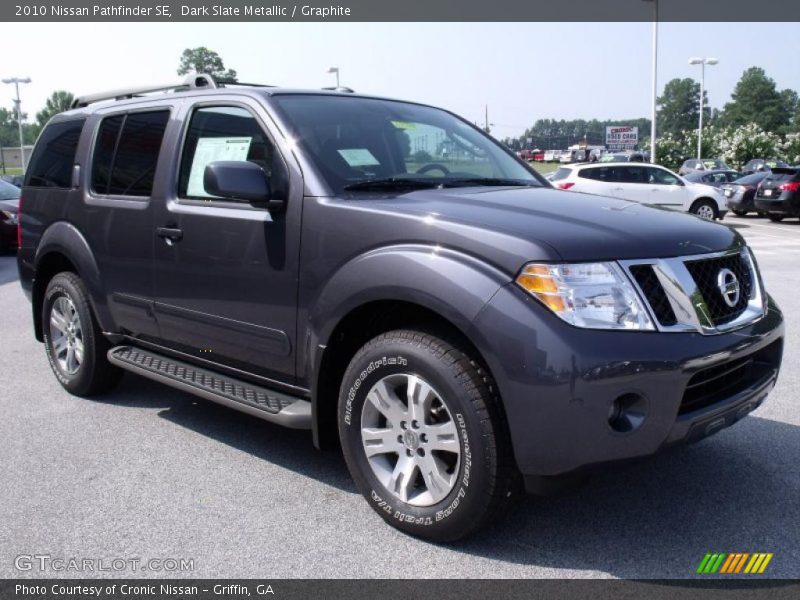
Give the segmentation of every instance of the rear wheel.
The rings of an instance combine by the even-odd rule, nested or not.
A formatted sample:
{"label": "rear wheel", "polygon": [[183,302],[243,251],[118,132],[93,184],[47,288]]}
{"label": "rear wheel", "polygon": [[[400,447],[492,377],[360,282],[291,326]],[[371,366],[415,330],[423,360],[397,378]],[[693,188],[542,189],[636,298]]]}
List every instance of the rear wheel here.
{"label": "rear wheel", "polygon": [[696,215],[703,219],[712,220],[716,219],[718,215],[716,206],[711,200],[705,199],[699,199],[694,203],[690,209],[691,213]]}
{"label": "rear wheel", "polygon": [[345,374],[340,391],[338,421],[344,456],[354,480],[372,508],[391,525],[407,533],[433,541],[452,541],[466,536],[500,515],[517,487],[517,475],[503,418],[493,381],[464,348],[424,332],[400,330],[383,334],[368,342],[353,358]]}
{"label": "rear wheel", "polygon": [[106,354],[111,347],[103,335],[92,312],[87,291],[80,278],[72,272],[63,272],[53,277],[46,289],[41,316],[45,347],[51,369],[62,386],[71,393],[80,396],[86,396],[110,390],[118,383],[123,371],[108,362]]}
{"label": "rear wheel", "polygon": [[748,211],[737,209],[732,209],[733,214],[739,217],[743,217],[747,215]]}
{"label": "rear wheel", "polygon": [[767,215],[770,221],[775,222],[779,222],[783,220],[784,219],[784,215],[772,213],[768,213]]}

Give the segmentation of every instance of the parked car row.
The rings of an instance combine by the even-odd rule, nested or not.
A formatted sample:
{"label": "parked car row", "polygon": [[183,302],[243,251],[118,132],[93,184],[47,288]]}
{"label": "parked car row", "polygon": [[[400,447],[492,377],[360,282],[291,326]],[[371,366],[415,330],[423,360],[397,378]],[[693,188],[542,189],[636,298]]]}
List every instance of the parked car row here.
{"label": "parked car row", "polygon": [[0,179],[0,252],[5,251],[12,250],[17,247],[17,227],[19,206],[20,188],[4,180]]}

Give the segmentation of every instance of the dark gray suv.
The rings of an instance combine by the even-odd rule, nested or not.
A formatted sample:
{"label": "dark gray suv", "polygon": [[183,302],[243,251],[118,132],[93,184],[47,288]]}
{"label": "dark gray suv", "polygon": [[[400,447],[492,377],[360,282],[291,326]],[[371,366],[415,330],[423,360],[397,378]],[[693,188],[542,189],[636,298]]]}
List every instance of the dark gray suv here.
{"label": "dark gray suv", "polygon": [[390,524],[412,534],[439,542],[461,538],[493,519],[520,490],[546,491],[600,464],[649,455],[664,447],[712,435],[759,407],[775,383],[783,353],[782,313],[766,293],[753,255],[735,230],[688,215],[556,190],[495,140],[451,113],[424,105],[346,93],[218,84],[206,76],[194,76],[174,90],[134,89],[83,97],[47,125],[35,147],[22,192],[18,262],[22,286],[32,302],[35,336],[43,342],[53,372],[67,391],[82,396],[109,391],[127,370],[285,426],[312,430],[316,445],[340,444],[351,473],[370,505]]}

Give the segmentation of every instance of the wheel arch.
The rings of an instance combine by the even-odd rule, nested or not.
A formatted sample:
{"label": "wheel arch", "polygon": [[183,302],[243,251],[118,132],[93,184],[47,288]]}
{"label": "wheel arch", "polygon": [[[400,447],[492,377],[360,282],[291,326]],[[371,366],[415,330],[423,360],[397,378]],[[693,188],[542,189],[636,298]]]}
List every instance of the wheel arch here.
{"label": "wheel arch", "polygon": [[34,273],[31,300],[35,334],[37,341],[44,341],[40,318],[45,291],[50,280],[57,274],[64,271],[71,271],[80,277],[89,292],[89,301],[99,323],[104,330],[108,330],[111,320],[103,301],[101,280],[98,266],[87,240],[75,226],[62,220],[49,226],[42,236],[34,258]]}
{"label": "wheel arch", "polygon": [[406,245],[380,249],[354,259],[337,271],[310,306],[305,354],[311,387],[314,439],[316,445],[323,446],[338,442],[335,416],[341,378],[353,355],[367,341],[380,333],[400,328],[422,328],[461,343],[488,369],[477,344],[468,335],[472,322],[489,300],[510,278],[503,272],[475,258],[456,251],[426,246]]}

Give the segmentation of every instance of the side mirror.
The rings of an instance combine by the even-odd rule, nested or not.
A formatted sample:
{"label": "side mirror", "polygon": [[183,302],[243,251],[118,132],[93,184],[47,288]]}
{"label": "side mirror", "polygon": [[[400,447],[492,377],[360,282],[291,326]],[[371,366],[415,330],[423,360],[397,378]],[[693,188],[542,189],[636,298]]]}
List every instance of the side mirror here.
{"label": "side mirror", "polygon": [[249,161],[216,161],[208,164],[205,168],[203,182],[205,191],[214,196],[237,200],[244,200],[256,207],[266,209],[274,209],[283,205],[283,200],[271,200],[271,188],[269,178],[261,167]]}

